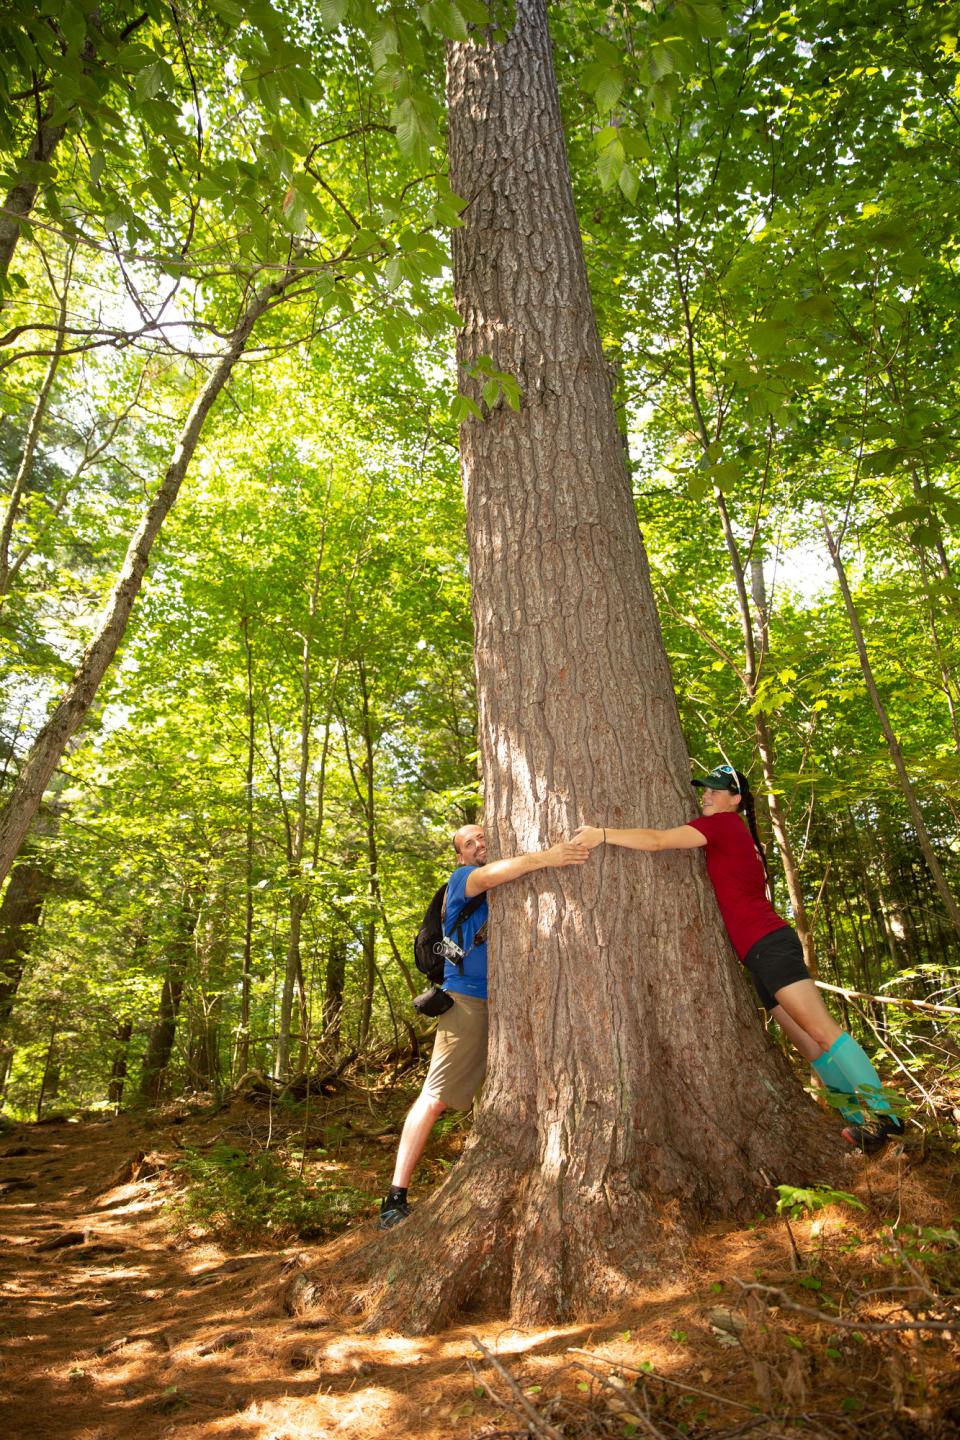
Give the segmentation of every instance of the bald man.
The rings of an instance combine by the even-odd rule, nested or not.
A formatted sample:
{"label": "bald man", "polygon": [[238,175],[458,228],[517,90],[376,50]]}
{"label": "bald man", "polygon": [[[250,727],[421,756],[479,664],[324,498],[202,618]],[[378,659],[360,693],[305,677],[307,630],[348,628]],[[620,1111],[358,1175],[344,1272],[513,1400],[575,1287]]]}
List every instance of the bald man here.
{"label": "bald man", "polygon": [[[444,914],[444,935],[453,938],[465,953],[460,966],[447,959],[442,988],[450,995],[454,1005],[440,1016],[430,1067],[420,1095],[405,1119],[392,1184],[381,1206],[379,1228],[389,1229],[408,1217],[407,1187],[436,1119],[448,1108],[468,1110],[485,1076],[487,1052],[487,957],[486,931],[488,916],[487,891],[540,870],[584,864],[590,853],[583,845],[563,841],[545,850],[488,863],[484,832],[480,825],[466,825],[456,832],[453,842],[458,864],[448,882]],[[478,895],[485,898],[464,920],[460,919],[467,902]]]}

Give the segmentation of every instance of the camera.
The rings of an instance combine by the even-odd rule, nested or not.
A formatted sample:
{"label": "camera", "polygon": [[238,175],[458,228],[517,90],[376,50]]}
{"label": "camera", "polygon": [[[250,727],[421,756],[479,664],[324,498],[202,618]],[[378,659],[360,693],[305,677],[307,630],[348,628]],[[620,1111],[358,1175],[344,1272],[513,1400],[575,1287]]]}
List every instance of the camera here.
{"label": "camera", "polygon": [[462,968],[462,964],[466,953],[451,937],[445,935],[434,946],[434,954]]}

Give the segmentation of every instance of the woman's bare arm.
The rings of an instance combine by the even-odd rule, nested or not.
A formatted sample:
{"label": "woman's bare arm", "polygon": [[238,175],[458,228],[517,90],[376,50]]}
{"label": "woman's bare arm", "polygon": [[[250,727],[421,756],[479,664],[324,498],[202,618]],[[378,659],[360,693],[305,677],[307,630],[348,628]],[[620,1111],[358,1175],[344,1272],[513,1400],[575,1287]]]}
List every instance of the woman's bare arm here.
{"label": "woman's bare arm", "polygon": [[572,838],[574,842],[591,849],[603,843],[611,844],[640,851],[660,851],[664,850],[698,848],[707,845],[707,837],[690,824],[668,829],[638,828],[620,828],[580,826]]}

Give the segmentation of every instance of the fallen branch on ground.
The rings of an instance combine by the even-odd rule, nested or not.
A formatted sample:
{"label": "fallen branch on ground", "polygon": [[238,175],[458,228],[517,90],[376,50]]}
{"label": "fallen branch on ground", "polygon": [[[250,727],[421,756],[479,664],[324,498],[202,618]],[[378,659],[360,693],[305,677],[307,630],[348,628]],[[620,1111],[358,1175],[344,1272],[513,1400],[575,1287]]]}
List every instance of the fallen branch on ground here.
{"label": "fallen branch on ground", "polygon": [[941,1321],[931,1320],[879,1322],[859,1321],[831,1316],[813,1307],[805,1306],[794,1301],[781,1289],[758,1283],[747,1283],[738,1279],[734,1282],[744,1291],[758,1292],[777,1297],[777,1303],[783,1307],[827,1325],[855,1331],[879,1333],[901,1331],[931,1331],[949,1333],[960,1333],[960,1318],[954,1321]]}

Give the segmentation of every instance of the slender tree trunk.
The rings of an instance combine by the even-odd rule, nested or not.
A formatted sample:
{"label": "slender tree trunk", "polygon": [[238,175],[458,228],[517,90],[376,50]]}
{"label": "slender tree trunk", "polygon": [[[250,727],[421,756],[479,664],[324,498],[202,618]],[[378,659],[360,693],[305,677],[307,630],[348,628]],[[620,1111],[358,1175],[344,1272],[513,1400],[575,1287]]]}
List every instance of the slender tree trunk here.
{"label": "slender tree trunk", "polygon": [[[776,780],[774,746],[766,714],[757,703],[757,689],[763,662],[769,652],[769,617],[761,555],[755,550],[750,559],[751,587],[760,627],[759,642],[754,633],[754,620],[743,560],[723,494],[717,489],[715,500],[732,572],[744,644],[744,662],[739,678],[751,703],[757,746],[763,773],[772,832],[780,855],[790,899],[793,922],[802,945],[806,963],[812,974],[816,974],[815,948],[794,856],[780,802]],[[694,344],[693,318],[679,251],[673,251],[674,268],[684,319],[689,394],[697,433],[704,456],[708,455],[712,443],[701,404]],[[679,172],[676,181],[675,218],[678,227],[681,221]]]}
{"label": "slender tree trunk", "polygon": [[926,555],[923,547],[918,545],[916,550],[924,592],[928,621],[941,679],[941,685],[947,705],[955,752],[960,753],[960,726],[955,681],[942,644],[937,611],[932,593]]}
{"label": "slender tree trunk", "polygon": [[[34,135],[20,165],[17,179],[7,192],[0,214],[0,281],[6,280],[23,224],[32,212],[40,183],[32,177],[33,168],[39,163],[48,163],[54,155],[66,131],[66,123],[51,124],[52,111],[47,110],[40,118]],[[0,289],[0,310],[4,304],[3,293]]]}
{"label": "slender tree trunk", "polygon": [[338,929],[330,936],[328,944],[323,1009],[324,1036],[334,1053],[339,1049],[346,972],[347,946],[345,933]]}
{"label": "slender tree trunk", "polygon": [[149,1035],[140,1084],[140,1098],[145,1104],[156,1105],[160,1097],[166,1070],[173,1050],[181,1001],[192,952],[194,932],[199,918],[199,910],[187,893],[183,898],[178,919],[178,932],[171,944],[156,1019]]}
{"label": "slender tree trunk", "polygon": [[11,579],[10,553],[14,527],[32,472],[34,459],[50,396],[63,353],[72,264],[72,254],[65,267],[55,343],[28,426],[20,462],[0,527],[0,606],[7,593]]}
{"label": "slender tree trunk", "polygon": [[39,1122],[43,1115],[44,1104],[49,1099],[55,1098],[59,1090],[60,1068],[55,1051],[59,1020],[59,1011],[51,1022],[43,1072],[36,1107],[35,1118]]}
{"label": "slender tree trunk", "polygon": [[132,1032],[132,1021],[127,1018],[117,1024],[113,1038],[116,1044],[108,1089],[108,1101],[119,1110],[121,1104],[128,1068],[128,1047]]}
{"label": "slender tree trunk", "polygon": [[364,785],[360,794],[364,807],[367,843],[368,875],[368,888],[370,904],[370,915],[365,925],[363,946],[365,962],[364,987],[361,1008],[360,1031],[358,1037],[358,1049],[362,1051],[368,1038],[377,972],[376,961],[376,930],[375,909],[383,908],[379,885],[379,860],[376,829],[373,732],[366,672],[362,657],[358,661],[358,675],[361,700],[362,733],[364,745],[364,760],[361,770]]}
{"label": "slender tree trunk", "polygon": [[253,665],[252,646],[249,634],[249,616],[244,615],[241,623],[245,660],[247,747],[244,800],[245,811],[244,924],[241,981],[241,1008],[235,1048],[234,1078],[244,1074],[249,1066],[250,1011],[253,920],[254,822],[255,712],[253,694]]}
{"label": "slender tree trunk", "polygon": [[270,283],[253,294],[227,348],[208,377],[190,411],[161,484],[129,544],[126,558],[97,630],[63,696],[37,736],[0,815],[0,884],[8,873],[53,774],[72,736],[84,721],[103,678],[121,642],[145,572],[154,540],[175,500],[202,433],[204,423],[249,340],[256,323],[271,302],[292,282],[288,276]]}
{"label": "slender tree trunk", "polygon": [[901,749],[875,681],[858,613],[852,595],[838,545],[823,514],[823,528],[856,647],[866,687],[879,721],[918,840],[932,878],[955,931],[960,935],[960,907],[950,889],[929,835],[924,817],[904,762]]}
{"label": "slender tree trunk", "polygon": [[[794,855],[780,801],[776,780],[775,749],[766,713],[756,705],[757,687],[761,672],[753,632],[753,625],[742,559],[723,496],[718,494],[716,498],[740,607],[745,646],[744,684],[753,713],[755,735],[764,778],[772,832],[780,855],[790,900],[792,919],[803,948],[806,963],[812,974],[817,974],[815,947]],[[754,595],[760,594],[761,638],[760,659],[768,654],[767,629],[768,614],[762,564],[752,565],[751,578]]]}
{"label": "slender tree trunk", "polygon": [[[595,852],[587,868],[545,872],[490,892],[490,1067],[471,1141],[444,1186],[392,1237],[381,1236],[366,1254],[378,1275],[379,1304],[371,1323],[431,1332],[472,1296],[509,1304],[515,1324],[533,1324],[600,1310],[622,1299],[638,1274],[659,1262],[679,1264],[672,1241],[705,1216],[749,1213],[767,1182],[833,1173],[826,1123],[764,1035],[726,939],[700,857],[683,852],[652,857],[610,848]],[[461,426],[461,460],[467,507],[487,836],[491,858],[542,848],[581,821],[676,826],[692,814],[690,774],[590,299],[574,208],[542,0],[517,0],[515,29],[505,44],[452,44],[448,51],[450,180],[469,203],[454,237],[454,281],[463,327],[457,347],[461,376],[468,376],[483,356],[519,380],[523,398],[519,414],[495,401],[489,418]]]}
{"label": "slender tree trunk", "polygon": [[300,949],[302,923],[310,899],[303,889],[303,865],[307,820],[307,783],[311,751],[312,699],[312,662],[314,635],[324,548],[322,540],[316,558],[301,651],[301,706],[297,798],[293,826],[288,828],[288,874],[290,882],[290,919],[284,980],[281,1000],[276,1074],[283,1079],[288,1077],[290,1067],[289,1052],[294,995],[299,975],[302,989],[302,967]]}
{"label": "slender tree trunk", "polygon": [[59,809],[52,806],[37,822],[34,839],[12,871],[0,907],[0,1034],[8,1024],[23,973],[41,917],[44,904],[53,884],[54,868],[49,853],[35,847],[34,840],[42,834],[49,836],[55,833],[59,823]]}
{"label": "slender tree trunk", "polygon": [[220,1025],[228,943],[225,895],[218,884],[203,910],[203,923],[198,948],[198,979],[190,1039],[188,1064],[191,1081],[198,1090],[211,1091],[219,1097],[222,1085],[222,1070],[220,1060]]}

